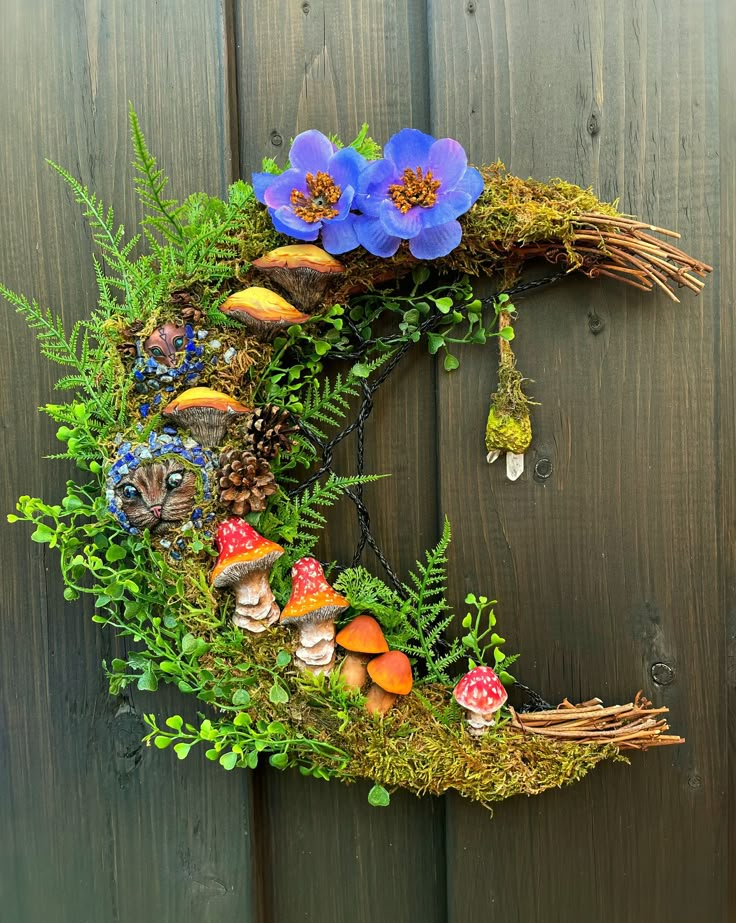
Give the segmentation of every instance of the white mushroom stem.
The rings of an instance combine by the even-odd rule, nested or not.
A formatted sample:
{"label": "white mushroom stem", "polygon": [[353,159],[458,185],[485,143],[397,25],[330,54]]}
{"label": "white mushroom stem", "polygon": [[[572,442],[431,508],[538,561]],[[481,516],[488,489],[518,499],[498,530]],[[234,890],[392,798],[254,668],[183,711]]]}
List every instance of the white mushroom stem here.
{"label": "white mushroom stem", "polygon": [[358,691],[365,685],[368,679],[367,665],[368,655],[364,655],[353,653],[349,653],[343,661],[340,667],[340,675],[346,688]]}
{"label": "white mushroom stem", "polygon": [[316,674],[329,673],[334,664],[335,656],[335,629],[334,620],[327,620],[304,624],[300,626],[299,645],[295,653],[295,664],[302,669],[307,669]]}
{"label": "white mushroom stem", "polygon": [[493,712],[484,714],[480,712],[467,709],[467,721],[470,733],[475,736],[480,736],[490,727],[495,723],[496,712]]}
{"label": "white mushroom stem", "polygon": [[268,581],[268,574],[264,569],[247,574],[235,587],[236,607],[232,620],[233,624],[252,633],[260,633],[264,631],[278,620],[280,611]]}

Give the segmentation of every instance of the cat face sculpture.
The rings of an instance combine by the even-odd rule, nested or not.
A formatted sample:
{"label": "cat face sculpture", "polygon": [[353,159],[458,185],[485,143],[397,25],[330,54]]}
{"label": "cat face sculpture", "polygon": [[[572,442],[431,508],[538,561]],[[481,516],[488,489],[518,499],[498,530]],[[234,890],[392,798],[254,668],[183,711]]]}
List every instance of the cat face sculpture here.
{"label": "cat face sculpture", "polygon": [[210,482],[212,471],[212,460],[208,452],[191,439],[165,434],[151,433],[147,441],[139,444],[121,442],[117,450],[116,458],[108,471],[106,486],[106,497],[108,509],[126,530],[135,535],[147,529],[152,536],[158,538],[189,521],[197,528],[203,524],[202,510],[197,504],[211,497]]}
{"label": "cat face sculpture", "polygon": [[193,470],[187,467],[175,456],[168,456],[137,467],[115,489],[121,508],[131,525],[140,531],[148,529],[153,536],[158,536],[175,526],[180,525],[190,518],[196,502],[197,476]]}

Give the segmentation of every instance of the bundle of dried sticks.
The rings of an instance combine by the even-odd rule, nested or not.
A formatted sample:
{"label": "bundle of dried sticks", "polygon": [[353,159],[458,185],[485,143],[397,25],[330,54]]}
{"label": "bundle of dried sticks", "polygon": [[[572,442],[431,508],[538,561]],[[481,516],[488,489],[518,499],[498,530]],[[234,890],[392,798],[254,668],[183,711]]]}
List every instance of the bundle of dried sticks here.
{"label": "bundle of dried sticks", "polygon": [[[663,290],[672,300],[679,303],[672,286],[687,287],[697,295],[704,287],[703,277],[713,270],[711,266],[687,254],[667,241],[661,241],[646,232],[653,232],[678,240],[680,235],[676,232],[645,223],[634,218],[586,212],[574,221],[576,229],[571,243],[575,251],[584,261],[578,269],[592,278],[603,276],[610,277],[645,291],[650,291],[656,286]],[[525,257],[541,255],[551,262],[569,262],[569,255],[564,245],[550,242],[522,246]]]}
{"label": "bundle of dried sticks", "polygon": [[600,699],[596,698],[574,706],[566,699],[555,709],[520,714],[510,707],[512,717],[511,726],[525,734],[535,734],[557,739],[583,743],[614,744],[622,749],[637,749],[644,750],[650,747],[684,743],[684,738],[664,733],[670,729],[665,719],[660,716],[668,712],[667,707],[655,708],[639,691],[633,702],[623,705],[604,707]]}

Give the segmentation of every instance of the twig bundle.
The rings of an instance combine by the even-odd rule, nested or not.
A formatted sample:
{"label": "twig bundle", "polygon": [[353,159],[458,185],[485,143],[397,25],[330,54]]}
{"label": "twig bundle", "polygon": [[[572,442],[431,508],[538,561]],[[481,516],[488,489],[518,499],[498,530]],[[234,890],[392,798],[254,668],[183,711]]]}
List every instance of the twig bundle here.
{"label": "twig bundle", "polygon": [[684,743],[684,738],[664,733],[670,729],[662,715],[669,711],[666,707],[655,708],[639,691],[633,702],[623,705],[604,707],[600,699],[596,698],[573,706],[566,698],[557,709],[520,714],[510,707],[512,717],[511,726],[524,734],[542,735],[549,738],[586,743],[614,744],[621,749],[632,749],[645,750],[650,747]]}
{"label": "twig bundle", "polygon": [[[711,266],[687,254],[667,241],[659,240],[646,232],[655,232],[670,238],[680,238],[679,233],[647,224],[633,218],[586,212],[573,222],[572,246],[582,259],[581,271],[592,278],[604,275],[645,291],[650,291],[656,286],[663,290],[672,300],[679,303],[672,286],[687,287],[697,295],[704,287],[703,277],[713,270]],[[569,252],[563,247],[556,246],[546,247],[542,244],[537,246],[541,255],[553,262],[569,259]]]}

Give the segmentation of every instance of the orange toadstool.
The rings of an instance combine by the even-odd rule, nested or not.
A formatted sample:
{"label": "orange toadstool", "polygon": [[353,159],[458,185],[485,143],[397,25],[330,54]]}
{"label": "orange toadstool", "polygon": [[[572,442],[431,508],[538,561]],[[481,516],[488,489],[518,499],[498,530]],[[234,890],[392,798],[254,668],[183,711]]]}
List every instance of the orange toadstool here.
{"label": "orange toadstool", "polygon": [[349,601],[338,593],[328,584],[318,561],[311,557],[303,557],[292,566],[292,594],[281,614],[281,621],[298,625],[300,630],[299,645],[295,653],[295,664],[301,669],[307,669],[316,674],[328,674],[334,664],[335,632],[334,619],[349,606]]}
{"label": "orange toadstool", "polygon": [[359,615],[340,631],[336,637],[336,643],[352,653],[347,654],[340,667],[340,674],[346,687],[357,691],[364,686],[368,678],[366,665],[371,655],[388,652],[389,648],[379,624],[371,615]]}
{"label": "orange toadstool", "polygon": [[406,695],[411,691],[413,684],[412,668],[408,657],[400,651],[391,651],[375,658],[368,663],[367,671],[373,682],[366,699],[366,710],[373,714],[385,715],[391,707],[398,695]]}
{"label": "orange toadstool", "polygon": [[269,572],[274,563],[285,552],[281,546],[263,537],[244,520],[232,517],[219,525],[215,540],[220,555],[210,577],[211,584],[218,589],[230,587],[234,589],[236,597],[236,609],[231,621],[235,626],[253,633],[261,633],[277,621],[280,611],[269,584]]}
{"label": "orange toadstool", "polygon": [[345,266],[336,258],[314,244],[297,244],[276,248],[253,262],[253,266],[268,274],[273,281],[287,292],[301,309],[308,312],[313,310],[323,296],[331,275],[345,272]]}
{"label": "orange toadstool", "polygon": [[235,399],[221,392],[206,387],[197,387],[186,390],[176,397],[164,408],[163,413],[171,418],[177,426],[187,429],[195,440],[201,445],[207,447],[220,445],[224,438],[228,425],[236,415],[250,412],[250,409]]}
{"label": "orange toadstool", "polygon": [[255,336],[263,341],[269,341],[279,332],[295,324],[300,324],[310,320],[310,316],[299,311],[274,291],[258,286],[253,286],[231,295],[220,308],[222,312],[237,319]]}

